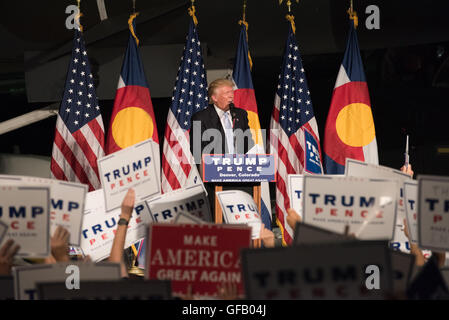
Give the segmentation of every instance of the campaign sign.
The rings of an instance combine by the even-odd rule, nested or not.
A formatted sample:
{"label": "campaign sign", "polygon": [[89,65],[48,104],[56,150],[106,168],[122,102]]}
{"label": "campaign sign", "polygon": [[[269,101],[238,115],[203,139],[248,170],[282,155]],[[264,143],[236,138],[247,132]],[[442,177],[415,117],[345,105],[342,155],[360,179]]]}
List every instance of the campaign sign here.
{"label": "campaign sign", "polygon": [[422,175],[418,177],[418,188],[419,192],[418,201],[419,208],[418,213],[418,239],[419,247],[437,251],[449,251],[449,177],[433,176]]}
{"label": "campaign sign", "polygon": [[0,175],[0,185],[29,185],[50,186],[50,234],[53,235],[58,225],[67,229],[70,234],[69,243],[79,247],[81,236],[80,231],[83,217],[85,196],[88,189],[87,185],[73,182],[69,182],[52,179],[48,179],[36,177],[7,175]]}
{"label": "campaign sign", "polygon": [[305,152],[305,164],[304,171],[314,174],[322,174],[323,171],[320,154],[319,145],[317,141],[311,133],[306,129],[304,129],[304,136],[306,149]]}
{"label": "campaign sign", "polygon": [[259,239],[262,223],[258,208],[254,201],[253,197],[247,193],[239,190],[232,190],[228,191],[215,192],[222,210],[225,223],[230,224],[246,224],[252,228],[252,239]]}
{"label": "campaign sign", "polygon": [[[80,280],[80,288],[83,288],[83,281],[102,280],[117,280],[121,278],[120,268],[120,264],[116,263],[99,263],[97,264],[71,261],[67,263],[60,263],[45,265],[34,265],[17,267],[13,267],[12,272],[14,279],[15,300],[40,300],[37,291],[37,283],[44,282],[66,282],[69,276],[76,277]],[[73,281],[68,282],[73,283]]]}
{"label": "campaign sign", "polygon": [[177,224],[202,224],[207,223],[202,220],[198,218],[197,217],[185,212],[179,212],[177,216],[174,220],[173,222]]}
{"label": "campaign sign", "polygon": [[167,300],[171,299],[171,286],[170,281],[152,280],[141,280],[137,281],[129,280],[117,280],[113,281],[89,281],[83,282],[79,289],[75,290],[67,290],[65,282],[59,282],[37,283],[37,289],[40,300]]}
{"label": "campaign sign", "polygon": [[[246,298],[252,300],[282,300],[317,299],[382,299],[391,289],[391,264],[389,250],[385,242],[375,241],[356,241],[345,243],[318,245],[307,245],[281,248],[259,249],[242,249],[242,266],[245,286]],[[374,272],[369,271],[368,266],[377,266],[377,275],[379,282],[379,288],[369,290],[367,283],[372,283],[368,277]]]}
{"label": "campaign sign", "polygon": [[[96,262],[109,257],[119,218],[122,209],[117,209],[107,213],[104,207],[104,201],[103,190],[100,189],[89,193],[86,196],[85,210],[82,229],[81,248],[85,256],[90,255],[92,261]],[[146,234],[146,226],[151,220],[148,210],[144,203],[140,203],[135,205],[128,227],[125,243],[125,248],[129,247],[136,242],[144,238]]]}
{"label": "campaign sign", "polygon": [[20,245],[20,249],[17,255],[23,257],[47,257],[50,253],[50,218],[49,214],[50,192],[49,187],[39,186],[0,186],[0,220],[8,226],[7,232],[0,247],[9,239],[13,239],[16,244]]}
{"label": "campaign sign", "polygon": [[[395,229],[394,239],[390,242],[390,248],[396,250],[398,250],[404,253],[410,253],[411,245],[410,246],[410,241],[406,236],[404,232],[404,226],[405,225],[401,224],[402,225],[396,224]],[[422,250],[423,255],[427,260],[431,255],[431,251],[429,250]]]}
{"label": "campaign sign", "polygon": [[347,242],[354,241],[354,239],[350,237],[346,236],[323,229],[310,225],[298,222],[296,224],[293,243],[294,245],[315,244],[332,243]]}
{"label": "campaign sign", "polygon": [[98,160],[99,175],[105,198],[105,207],[107,212],[119,208],[128,189],[134,188],[136,196],[136,203],[139,203],[160,192],[160,182],[158,178],[154,152],[153,147],[152,140],[149,139],[142,142],[116,152]]}
{"label": "campaign sign", "polygon": [[204,154],[202,159],[203,167],[203,182],[260,182],[264,181],[275,182],[276,163],[273,155],[267,154]]}
{"label": "campaign sign", "polygon": [[[290,201],[290,208],[293,208],[296,212],[302,219],[303,200],[302,202],[303,183],[304,183],[303,179],[304,175],[302,174],[289,174],[287,177],[288,193]],[[343,175],[333,175],[327,174],[326,177],[343,177]],[[287,224],[286,227],[289,228]]]}
{"label": "campaign sign", "polygon": [[396,220],[397,192],[398,188],[395,180],[361,178],[353,177],[344,177],[310,176],[306,175],[304,179],[303,222],[309,224],[338,233],[343,233],[346,225],[349,225],[349,233],[354,233],[357,238],[363,240],[379,240],[392,239]]}
{"label": "campaign sign", "polygon": [[290,203],[290,207],[296,211],[301,218],[302,216],[302,209],[303,205],[302,203],[303,181],[303,177],[305,177],[301,174],[289,174],[287,177],[287,181]]}
{"label": "campaign sign", "polygon": [[347,158],[346,160],[345,173],[346,176],[348,176],[378,178],[395,179],[399,181],[398,204],[398,210],[400,213],[402,220],[403,216],[403,212],[405,211],[404,198],[403,183],[406,181],[412,181],[411,176],[399,170],[383,166],[371,164],[356,160]]}
{"label": "campaign sign", "polygon": [[400,251],[390,249],[391,257],[392,268],[393,282],[393,289],[396,294],[405,294],[411,277],[415,261],[415,256],[411,254],[404,253]]}
{"label": "campaign sign", "polygon": [[186,296],[189,284],[192,286],[192,295],[199,297],[212,297],[217,296],[217,286],[223,283],[237,284],[239,297],[243,295],[243,283],[241,277],[240,252],[241,248],[248,248],[251,243],[249,227],[208,224],[180,224],[154,223],[149,226],[146,258],[146,279],[171,280],[172,286],[172,292],[174,296]]}
{"label": "campaign sign", "polygon": [[203,185],[199,184],[184,189],[180,189],[161,195],[156,196],[146,201],[151,217],[154,222],[172,222],[180,212],[185,212],[197,217],[202,220],[210,223],[212,220],[209,203]]}
{"label": "campaign sign", "polygon": [[417,198],[418,196],[418,181],[404,181],[404,194],[406,219],[407,223],[410,240],[415,244],[418,240],[418,228],[417,224],[418,220],[417,216],[418,204]]}

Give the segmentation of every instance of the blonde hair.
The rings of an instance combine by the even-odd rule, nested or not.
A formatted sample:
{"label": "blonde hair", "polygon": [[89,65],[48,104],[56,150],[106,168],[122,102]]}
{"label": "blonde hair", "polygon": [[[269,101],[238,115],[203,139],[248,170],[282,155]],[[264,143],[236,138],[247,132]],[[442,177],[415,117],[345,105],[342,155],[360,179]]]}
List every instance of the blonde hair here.
{"label": "blonde hair", "polygon": [[208,91],[209,101],[211,101],[211,98],[213,94],[214,94],[216,89],[223,86],[227,86],[234,87],[234,85],[232,81],[224,78],[219,78],[221,79],[217,79],[210,83],[208,87]]}

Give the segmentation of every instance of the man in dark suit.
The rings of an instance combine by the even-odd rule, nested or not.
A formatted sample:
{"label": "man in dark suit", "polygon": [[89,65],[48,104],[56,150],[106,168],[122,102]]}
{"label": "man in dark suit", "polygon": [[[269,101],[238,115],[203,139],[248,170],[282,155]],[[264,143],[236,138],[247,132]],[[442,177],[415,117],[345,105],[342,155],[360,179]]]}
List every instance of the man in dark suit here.
{"label": "man in dark suit", "polygon": [[234,93],[233,84],[230,80],[224,79],[217,79],[210,84],[208,90],[210,105],[205,109],[196,113],[192,117],[192,123],[190,135],[190,142],[191,150],[197,164],[201,163],[201,154],[221,154],[228,153],[243,154],[247,152],[254,146],[248,122],[248,116],[246,110],[233,106]]}
{"label": "man in dark suit", "polygon": [[[205,109],[196,113],[192,117],[192,123],[190,135],[190,147],[196,163],[199,167],[199,172],[201,172],[201,160],[202,154],[243,154],[248,152],[254,145],[248,121],[248,116],[246,110],[233,106],[234,92],[232,81],[225,79],[218,79],[209,84],[208,91],[210,105]],[[214,196],[214,184],[206,183],[205,186],[208,193],[212,208],[214,208],[213,204]]]}

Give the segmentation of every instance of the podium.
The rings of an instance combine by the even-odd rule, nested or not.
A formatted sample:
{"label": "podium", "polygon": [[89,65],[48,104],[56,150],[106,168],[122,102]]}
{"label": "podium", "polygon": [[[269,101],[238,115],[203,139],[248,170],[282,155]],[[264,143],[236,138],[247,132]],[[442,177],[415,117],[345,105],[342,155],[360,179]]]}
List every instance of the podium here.
{"label": "podium", "polygon": [[[223,191],[223,187],[231,187],[234,185],[241,187],[252,188],[252,193],[254,201],[258,209],[259,214],[261,214],[261,189],[260,182],[265,181],[275,181],[275,164],[273,155],[261,154],[210,154],[208,155],[204,154],[201,171],[203,182],[208,183],[214,183],[214,201],[214,205],[215,223],[219,224],[223,223],[223,214],[216,192]],[[257,239],[253,241],[253,247],[261,247],[261,239]]]}

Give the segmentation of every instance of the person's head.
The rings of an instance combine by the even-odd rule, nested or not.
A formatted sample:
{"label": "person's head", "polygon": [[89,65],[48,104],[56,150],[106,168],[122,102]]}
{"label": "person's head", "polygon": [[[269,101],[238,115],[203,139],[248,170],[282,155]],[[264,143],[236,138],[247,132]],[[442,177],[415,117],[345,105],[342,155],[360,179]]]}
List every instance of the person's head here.
{"label": "person's head", "polygon": [[234,96],[234,92],[233,85],[232,81],[225,79],[217,79],[210,83],[208,89],[209,101],[214,104],[219,108],[225,111],[229,110],[229,102],[233,102]]}

